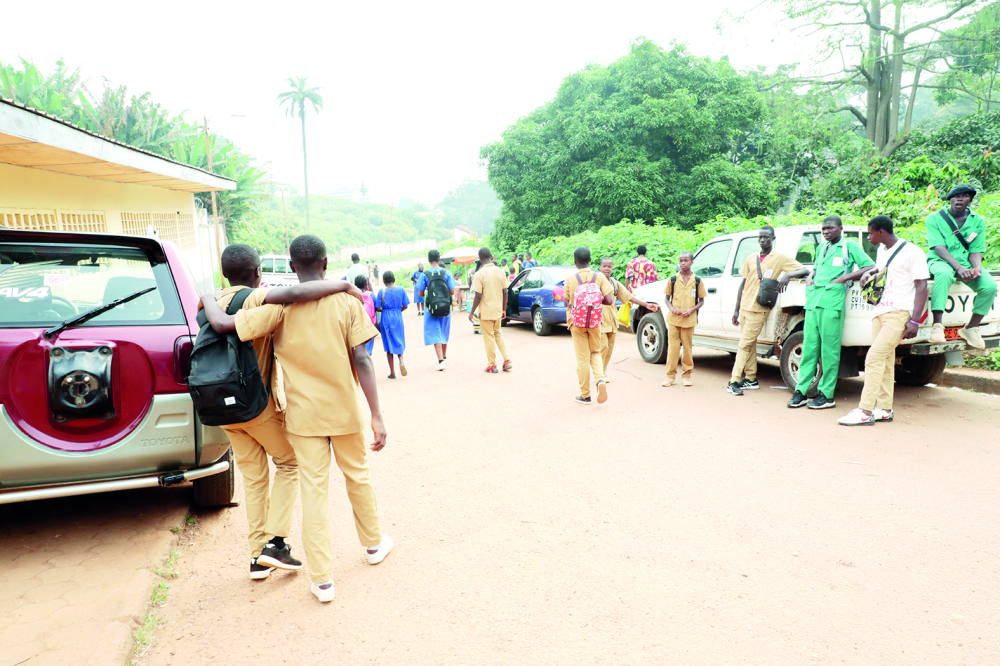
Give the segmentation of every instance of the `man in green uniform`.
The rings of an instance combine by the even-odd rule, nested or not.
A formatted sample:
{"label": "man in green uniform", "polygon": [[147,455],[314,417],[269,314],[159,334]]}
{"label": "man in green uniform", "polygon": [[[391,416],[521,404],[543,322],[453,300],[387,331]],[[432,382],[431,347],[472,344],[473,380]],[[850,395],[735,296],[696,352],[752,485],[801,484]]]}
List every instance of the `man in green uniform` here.
{"label": "man in green uniform", "polygon": [[944,327],[942,320],[950,289],[956,279],[961,280],[976,293],[969,322],[957,333],[973,348],[984,349],[985,345],[979,330],[981,321],[991,308],[997,293],[997,285],[988,272],[982,270],[982,256],[986,248],[986,232],[984,219],[968,208],[977,191],[972,187],[961,183],[946,195],[951,205],[928,216],[925,221],[929,250],[927,256],[928,267],[933,280],[930,309],[933,315],[933,324],[929,342],[942,343],[946,341]]}
{"label": "man in green uniform", "polygon": [[[835,407],[834,395],[838,374],[844,319],[847,281],[860,278],[864,268],[873,265],[872,261],[857,243],[844,238],[841,218],[833,214],[824,219],[821,233],[827,242],[817,247],[813,273],[806,280],[807,290],[803,348],[797,387],[787,407],[795,408],[807,405],[811,410]],[[817,363],[821,358],[823,370],[816,396],[807,404],[806,394],[816,375]]]}

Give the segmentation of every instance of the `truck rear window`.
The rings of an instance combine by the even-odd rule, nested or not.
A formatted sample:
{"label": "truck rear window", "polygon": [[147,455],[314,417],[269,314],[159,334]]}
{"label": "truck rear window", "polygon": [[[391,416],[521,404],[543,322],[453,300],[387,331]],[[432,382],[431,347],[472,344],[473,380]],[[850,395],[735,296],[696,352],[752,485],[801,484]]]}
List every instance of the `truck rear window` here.
{"label": "truck rear window", "polygon": [[0,243],[0,327],[12,328],[49,327],[100,306],[155,285],[155,290],[94,318],[82,326],[137,326],[186,324],[185,317],[167,264],[150,260],[144,251],[138,248],[78,245]]}

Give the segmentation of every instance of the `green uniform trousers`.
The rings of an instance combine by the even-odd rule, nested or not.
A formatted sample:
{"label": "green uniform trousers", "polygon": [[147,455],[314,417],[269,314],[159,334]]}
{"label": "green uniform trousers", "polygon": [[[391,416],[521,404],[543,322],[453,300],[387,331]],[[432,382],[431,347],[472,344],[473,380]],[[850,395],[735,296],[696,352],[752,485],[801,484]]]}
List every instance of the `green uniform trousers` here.
{"label": "green uniform trousers", "polygon": [[817,369],[817,363],[821,358],[823,371],[817,390],[829,400],[833,400],[838,375],[844,319],[844,311],[817,307],[806,310],[803,347],[796,390],[805,395],[815,377]]}
{"label": "green uniform trousers", "polygon": [[[940,259],[932,258],[928,261],[928,268],[933,280],[930,310],[935,311],[942,311],[946,309],[949,291],[956,280],[955,270],[946,262]],[[973,314],[986,315],[990,310],[997,294],[997,284],[985,269],[980,277],[963,283],[976,293],[973,303]]]}

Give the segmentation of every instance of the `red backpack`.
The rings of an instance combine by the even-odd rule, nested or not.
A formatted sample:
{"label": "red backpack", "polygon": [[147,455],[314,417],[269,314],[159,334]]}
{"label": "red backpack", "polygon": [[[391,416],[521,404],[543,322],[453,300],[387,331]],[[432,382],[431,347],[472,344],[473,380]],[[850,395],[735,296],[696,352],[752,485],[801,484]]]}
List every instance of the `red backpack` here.
{"label": "red backpack", "polygon": [[595,273],[591,282],[584,283],[579,272],[577,278],[579,285],[574,293],[574,300],[572,316],[572,326],[579,328],[599,328],[602,320],[603,312],[603,295],[599,287],[596,283],[597,274]]}

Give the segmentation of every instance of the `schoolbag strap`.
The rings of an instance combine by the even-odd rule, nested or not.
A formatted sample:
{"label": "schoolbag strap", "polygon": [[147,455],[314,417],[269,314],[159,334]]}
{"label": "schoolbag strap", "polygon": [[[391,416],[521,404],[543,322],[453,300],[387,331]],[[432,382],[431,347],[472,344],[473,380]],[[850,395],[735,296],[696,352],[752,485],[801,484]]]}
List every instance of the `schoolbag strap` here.
{"label": "schoolbag strap", "polygon": [[945,207],[940,212],[941,216],[945,219],[952,232],[952,234],[956,236],[966,251],[969,251],[970,246],[957,226],[957,224]]}
{"label": "schoolbag strap", "polygon": [[230,315],[235,315],[243,306],[248,297],[254,290],[249,287],[245,287],[236,293],[233,297],[226,311]]}

